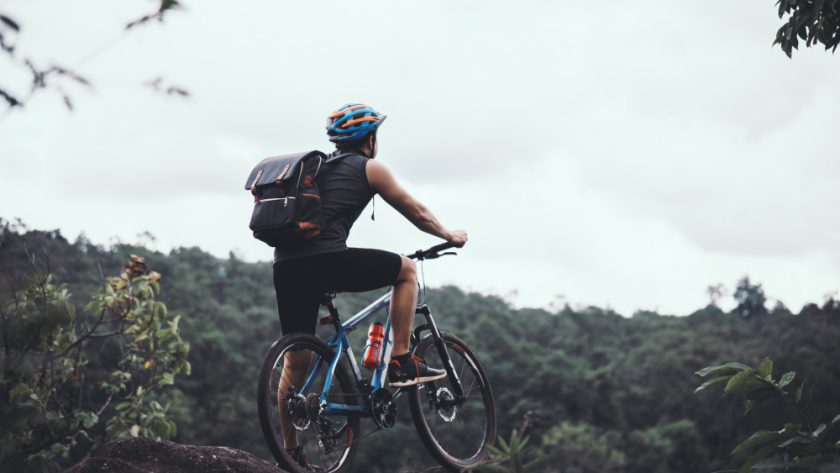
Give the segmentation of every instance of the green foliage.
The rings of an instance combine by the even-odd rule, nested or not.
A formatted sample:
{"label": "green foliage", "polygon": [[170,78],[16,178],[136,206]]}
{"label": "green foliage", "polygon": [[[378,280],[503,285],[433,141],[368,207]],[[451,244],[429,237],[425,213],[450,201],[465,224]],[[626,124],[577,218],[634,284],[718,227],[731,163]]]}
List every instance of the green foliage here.
{"label": "green foliage", "polygon": [[[66,286],[53,284],[52,275],[42,276],[0,301],[0,362],[3,368],[0,383],[0,440],[0,471],[59,471],[83,455],[98,441],[105,437],[145,436],[157,439],[172,438],[175,434],[175,424],[167,415],[167,408],[156,401],[163,387],[172,384],[177,373],[190,371],[187,359],[188,345],[180,336],[177,317],[169,318],[165,304],[156,299],[160,275],[153,272],[147,275],[143,258],[133,257],[120,276],[109,278],[79,317]],[[94,347],[113,351],[119,355],[102,365],[90,359]]]}
{"label": "green foliage", "polygon": [[478,467],[476,471],[487,473],[523,473],[533,471],[542,463],[544,463],[545,458],[539,458],[528,461],[525,458],[529,449],[526,448],[529,441],[529,437],[520,438],[515,430],[511,432],[509,441],[507,441],[501,436],[498,437],[497,446],[490,446],[490,450],[493,458],[489,464]]}
{"label": "green foliage", "polygon": [[820,43],[824,45],[826,50],[830,49],[834,52],[840,42],[840,1],[836,0],[777,0],[779,19],[788,14],[788,19],[778,30],[773,44],[779,44],[788,57],[792,56],[793,49],[798,49],[800,39],[809,47]]}
{"label": "green foliage", "polygon": [[624,472],[629,459],[621,448],[622,437],[619,432],[595,428],[587,423],[577,423],[563,422],[551,428],[543,435],[539,453],[540,457],[545,459],[545,464],[553,466],[558,471],[573,473],[619,473]]}
{"label": "green foliage", "polygon": [[[441,329],[458,333],[480,357],[492,382],[497,402],[500,432],[510,432],[520,424],[524,412],[537,411],[539,422],[528,431],[530,455],[549,458],[533,470],[538,473],[704,473],[730,469],[751,451],[728,456],[733,447],[757,430],[779,430],[791,419],[771,402],[758,403],[748,417],[741,418],[744,406],[729,402],[714,402],[710,386],[693,395],[698,383],[686,373],[714,364],[723,367],[702,379],[724,378],[715,385],[722,391],[731,376],[745,368],[756,368],[765,356],[771,357],[776,373],[798,372],[782,389],[796,395],[804,378],[810,380],[799,396],[808,407],[814,427],[829,423],[840,410],[840,371],[835,368],[840,355],[840,303],[810,304],[798,311],[774,310],[762,316],[742,317],[711,305],[682,318],[641,311],[629,318],[597,307],[565,308],[555,312],[532,308],[514,309],[501,299],[448,286],[429,289],[427,300]],[[118,273],[131,253],[144,253],[165,281],[158,298],[173,312],[180,313],[179,334],[190,343],[191,377],[181,377],[157,399],[178,426],[174,441],[202,445],[227,445],[270,458],[258,425],[253,393],[257,366],[280,331],[269,262],[247,263],[232,254],[221,259],[196,248],[177,248],[165,254],[122,243],[106,249],[81,237],[71,242],[55,231],[4,230],[0,221],[0,291],[31,271],[33,256],[49,265],[55,278],[75,294],[90,294],[101,286],[100,266],[106,274]],[[396,427],[364,437],[355,462],[356,470],[371,473],[421,471],[435,464],[418,438],[405,405],[400,405]],[[92,376],[106,376],[115,369],[112,360],[121,355],[114,345],[97,339],[83,351]],[[384,291],[340,295],[336,301],[343,316],[353,313]],[[446,260],[426,266],[427,281],[433,281],[446,271]],[[358,357],[367,331],[360,328],[349,335]],[[724,363],[735,359],[748,361],[750,366]],[[743,389],[726,396],[744,397]],[[94,429],[104,429],[106,421],[100,420]],[[97,412],[93,400],[87,410]],[[785,373],[776,381],[782,386]]]}
{"label": "green foliage", "polygon": [[[831,422],[820,424],[814,429],[801,407],[804,380],[793,393],[787,389],[795,379],[796,373],[792,371],[786,372],[777,380],[773,375],[773,361],[766,357],[755,369],[739,363],[732,363],[704,368],[695,373],[702,377],[716,376],[713,380],[716,384],[726,382],[724,395],[739,392],[743,393],[747,414],[760,404],[774,402],[782,412],[791,412],[795,422],[786,422],[780,430],[759,430],[737,445],[732,451],[732,456],[751,451],[750,456],[744,460],[739,471],[745,473],[753,469],[776,469],[786,471],[819,471],[819,467],[840,460],[840,435],[830,435],[840,424],[840,415],[836,415]],[[764,460],[772,456],[780,457],[782,461],[770,462]],[[710,386],[706,381],[696,392]]]}
{"label": "green foliage", "polygon": [[766,306],[767,300],[761,284],[752,284],[749,277],[745,276],[738,282],[734,293],[734,297],[737,303],[736,312],[743,317],[747,317],[761,315],[766,315],[768,312]]}

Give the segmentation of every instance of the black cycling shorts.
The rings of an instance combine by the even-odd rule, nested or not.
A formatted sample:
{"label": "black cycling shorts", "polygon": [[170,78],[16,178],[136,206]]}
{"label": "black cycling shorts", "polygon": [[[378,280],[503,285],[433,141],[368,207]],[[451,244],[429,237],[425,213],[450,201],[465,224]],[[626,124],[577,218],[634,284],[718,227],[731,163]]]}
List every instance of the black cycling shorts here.
{"label": "black cycling shorts", "polygon": [[381,250],[371,249],[350,248],[342,251],[318,254],[276,262],[273,267],[274,281],[282,333],[301,332],[315,334],[321,294],[328,292],[362,292],[388,286],[395,285],[401,266],[401,257],[397,254]]}

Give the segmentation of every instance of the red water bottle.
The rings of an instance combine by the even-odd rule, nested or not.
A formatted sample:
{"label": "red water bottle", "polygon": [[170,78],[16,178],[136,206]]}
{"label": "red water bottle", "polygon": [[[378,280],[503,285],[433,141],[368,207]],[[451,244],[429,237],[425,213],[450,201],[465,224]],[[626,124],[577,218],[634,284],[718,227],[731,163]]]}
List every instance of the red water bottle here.
{"label": "red water bottle", "polygon": [[369,369],[374,369],[377,367],[385,334],[385,330],[383,324],[377,321],[370,326],[368,337],[368,342],[365,348],[363,363],[364,366]]}

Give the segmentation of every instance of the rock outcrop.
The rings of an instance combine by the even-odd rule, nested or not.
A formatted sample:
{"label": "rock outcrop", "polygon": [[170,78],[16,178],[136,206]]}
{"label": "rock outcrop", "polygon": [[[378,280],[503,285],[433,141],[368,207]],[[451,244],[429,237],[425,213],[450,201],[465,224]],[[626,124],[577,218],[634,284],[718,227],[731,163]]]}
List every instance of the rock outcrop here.
{"label": "rock outcrop", "polygon": [[167,441],[157,442],[144,438],[131,438],[107,443],[83,461],[64,473],[233,473],[284,473],[286,472],[252,455],[239,450],[223,447],[190,446]]}

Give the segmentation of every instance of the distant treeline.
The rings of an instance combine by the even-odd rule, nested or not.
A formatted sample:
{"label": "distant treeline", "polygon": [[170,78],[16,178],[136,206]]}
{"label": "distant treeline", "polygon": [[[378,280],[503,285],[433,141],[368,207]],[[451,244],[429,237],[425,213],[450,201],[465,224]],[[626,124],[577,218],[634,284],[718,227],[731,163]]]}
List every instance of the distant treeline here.
{"label": "distant treeline", "polygon": [[[707,473],[739,464],[728,455],[733,446],[764,425],[777,424],[787,415],[777,406],[758,407],[749,417],[742,418],[743,405],[731,399],[719,400],[719,392],[692,393],[699,382],[693,371],[720,361],[736,360],[754,364],[769,355],[780,370],[794,370],[807,381],[806,408],[814,425],[840,410],[840,303],[831,299],[820,305],[808,304],[796,315],[780,304],[768,311],[761,288],[744,279],[734,291],[738,307],[729,313],[712,304],[682,318],[641,311],[628,318],[596,307],[575,310],[567,307],[555,313],[540,309],[514,309],[498,297],[469,293],[452,286],[428,290],[428,301],[439,325],[459,334],[481,356],[495,389],[502,434],[508,435],[530,411],[536,420],[529,431],[534,454],[551,458],[537,471],[579,473]],[[122,243],[108,249],[80,238],[71,243],[58,232],[22,230],[0,220],[0,303],[35,272],[51,272],[57,281],[68,284],[77,304],[82,305],[107,275],[119,273],[131,253],[145,256],[152,269],[162,274],[160,299],[181,316],[181,335],[190,345],[191,376],[180,376],[167,395],[178,429],[178,442],[236,447],[269,458],[258,425],[254,399],[257,371],[264,352],[280,333],[269,263],[244,263],[232,254],[223,260],[196,248],[178,248],[166,254]],[[364,440],[353,471],[384,472],[414,471],[434,464],[416,437],[405,406],[401,406],[401,421],[389,432],[375,432]],[[348,315],[372,299],[373,294],[345,294],[338,298],[339,311]],[[363,329],[353,334],[358,345]]]}

